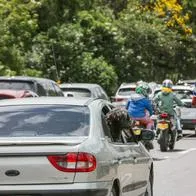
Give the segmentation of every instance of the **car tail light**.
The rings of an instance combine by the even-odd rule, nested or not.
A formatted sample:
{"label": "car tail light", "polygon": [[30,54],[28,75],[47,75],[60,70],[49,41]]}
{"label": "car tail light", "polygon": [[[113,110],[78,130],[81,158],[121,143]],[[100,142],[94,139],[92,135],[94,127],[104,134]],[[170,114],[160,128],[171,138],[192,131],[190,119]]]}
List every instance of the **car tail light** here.
{"label": "car tail light", "polygon": [[168,118],[168,114],[167,113],[163,113],[159,115],[161,116],[159,117],[164,118]]}
{"label": "car tail light", "polygon": [[124,98],[115,98],[114,100],[115,102],[119,102],[124,101]]}
{"label": "car tail light", "polygon": [[80,152],[78,153],[73,152],[62,155],[51,155],[47,157],[51,164],[57,169],[64,172],[90,172],[95,170],[96,168],[96,158],[92,155],[88,153]]}
{"label": "car tail light", "polygon": [[196,119],[194,119],[193,118],[192,123],[196,124]]}

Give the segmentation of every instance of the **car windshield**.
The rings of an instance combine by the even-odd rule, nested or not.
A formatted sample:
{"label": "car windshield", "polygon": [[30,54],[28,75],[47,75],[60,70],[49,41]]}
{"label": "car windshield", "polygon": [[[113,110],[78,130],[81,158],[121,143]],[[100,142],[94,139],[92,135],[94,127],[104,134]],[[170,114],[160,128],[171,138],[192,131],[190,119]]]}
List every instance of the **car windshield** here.
{"label": "car windshield", "polygon": [[0,89],[5,89],[20,90],[30,90],[34,91],[35,90],[34,87],[34,83],[30,81],[19,81],[8,80],[4,81],[0,81]]}
{"label": "car windshield", "polygon": [[61,88],[64,93],[65,96],[69,96],[80,97],[91,97],[91,93],[90,90],[82,88]]}
{"label": "car windshield", "polygon": [[134,93],[135,93],[135,88],[134,87],[131,87],[127,88],[121,88],[118,93],[120,95],[126,95],[124,96],[129,95],[130,95]]}
{"label": "car windshield", "polygon": [[56,136],[54,137],[81,136],[87,136],[89,132],[89,108],[82,106],[69,106],[61,105],[57,106],[51,105],[28,105],[26,106],[9,106],[1,107],[0,112],[0,137],[51,137]]}

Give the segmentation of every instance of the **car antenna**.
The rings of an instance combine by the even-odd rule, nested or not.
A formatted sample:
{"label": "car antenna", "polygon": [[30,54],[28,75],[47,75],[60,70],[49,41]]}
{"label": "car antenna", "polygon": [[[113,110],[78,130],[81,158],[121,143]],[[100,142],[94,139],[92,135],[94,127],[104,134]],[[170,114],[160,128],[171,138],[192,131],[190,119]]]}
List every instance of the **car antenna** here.
{"label": "car antenna", "polygon": [[[57,63],[55,55],[54,47],[53,43],[51,43],[52,53],[55,67],[55,70],[57,78],[56,77],[57,81],[59,81],[58,69],[57,68]],[[49,29],[49,24],[47,19],[47,25]],[[48,37],[49,37],[48,31],[47,33]],[[49,43],[50,45],[50,42]]]}

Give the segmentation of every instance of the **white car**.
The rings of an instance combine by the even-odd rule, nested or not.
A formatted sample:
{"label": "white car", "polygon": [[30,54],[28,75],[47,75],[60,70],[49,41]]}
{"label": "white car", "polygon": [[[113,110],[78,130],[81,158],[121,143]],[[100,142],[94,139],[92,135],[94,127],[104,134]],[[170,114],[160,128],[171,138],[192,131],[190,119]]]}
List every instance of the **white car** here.
{"label": "white car", "polygon": [[[190,129],[195,130],[196,128],[196,110],[195,108],[191,108],[192,103],[193,91],[193,87],[189,85],[174,85],[172,88],[174,93],[176,93],[176,95],[183,103],[187,103],[185,104],[190,108],[180,107],[180,112],[178,109],[178,113],[180,113],[181,122],[182,126],[183,124],[183,129]],[[159,92],[161,91],[161,88],[157,88],[154,92],[153,97]]]}
{"label": "white car", "polygon": [[[191,107],[193,94],[193,87],[189,85],[174,85],[172,88],[173,91],[180,100],[184,103],[186,103],[187,106]],[[155,89],[153,94],[152,97],[153,98],[157,93],[161,91],[161,87],[159,87]]]}
{"label": "white car", "polygon": [[116,92],[115,96],[113,97],[112,98],[112,103],[114,106],[121,107],[125,107],[128,100],[131,94],[135,93],[136,85],[136,83],[122,83]]}

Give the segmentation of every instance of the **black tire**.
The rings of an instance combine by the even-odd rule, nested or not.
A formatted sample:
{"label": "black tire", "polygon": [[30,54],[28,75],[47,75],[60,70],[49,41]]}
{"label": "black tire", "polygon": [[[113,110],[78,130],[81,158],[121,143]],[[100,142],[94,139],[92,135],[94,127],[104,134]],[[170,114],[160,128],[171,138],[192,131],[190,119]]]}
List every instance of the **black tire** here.
{"label": "black tire", "polygon": [[148,182],[146,191],[144,196],[153,196],[153,172],[152,171],[150,172],[149,181]]}
{"label": "black tire", "polygon": [[169,144],[169,148],[170,150],[174,150],[175,143],[171,143],[173,144]]}
{"label": "black tire", "polygon": [[163,131],[159,134],[161,134],[160,137],[159,142],[160,146],[160,150],[163,152],[166,152],[168,150],[169,140],[169,135],[167,130]]}
{"label": "black tire", "polygon": [[118,196],[117,193],[115,186],[113,185],[110,196]]}
{"label": "black tire", "polygon": [[170,150],[174,150],[175,145],[176,141],[176,133],[177,135],[176,131],[173,131],[171,134],[171,138],[169,142],[169,148]]}

